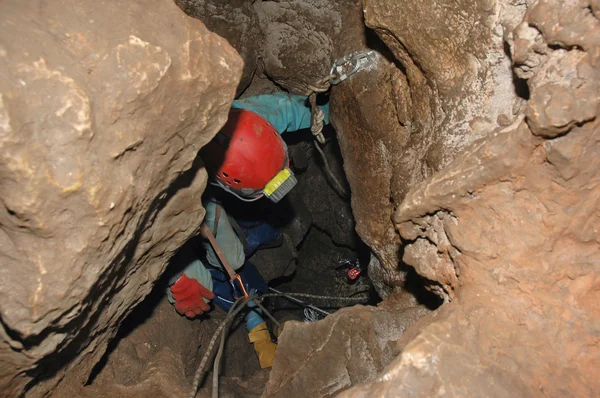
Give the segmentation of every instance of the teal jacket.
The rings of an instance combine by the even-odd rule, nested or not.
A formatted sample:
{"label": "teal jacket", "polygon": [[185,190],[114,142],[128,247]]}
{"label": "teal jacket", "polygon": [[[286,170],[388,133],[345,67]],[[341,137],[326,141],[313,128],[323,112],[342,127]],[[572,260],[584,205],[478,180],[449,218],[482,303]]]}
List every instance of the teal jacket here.
{"label": "teal jacket", "polygon": [[[295,131],[310,128],[311,122],[311,111],[308,102],[307,97],[282,93],[265,94],[234,101],[232,107],[244,109],[251,111],[260,115],[276,128],[280,134],[289,131]],[[325,115],[324,124],[329,124],[329,104],[320,107],[324,112]]]}

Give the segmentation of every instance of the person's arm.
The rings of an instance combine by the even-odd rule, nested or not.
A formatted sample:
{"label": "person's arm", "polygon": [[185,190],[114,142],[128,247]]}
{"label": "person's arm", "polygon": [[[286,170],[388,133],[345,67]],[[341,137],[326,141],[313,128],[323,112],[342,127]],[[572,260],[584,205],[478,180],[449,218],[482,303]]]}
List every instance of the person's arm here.
{"label": "person's arm", "polygon": [[[265,94],[234,101],[232,107],[248,110],[258,114],[264,118],[277,129],[280,135],[287,131],[293,131],[310,128],[311,120],[311,110],[306,96],[302,96],[283,93],[278,93],[274,94]],[[325,113],[324,123],[329,124],[329,105],[319,106]]]}
{"label": "person's arm", "polygon": [[[244,247],[230,223],[226,212],[221,205],[220,215],[218,222],[218,226],[216,230],[215,239],[233,270],[237,270],[243,265],[245,260]],[[206,215],[204,220],[211,232],[215,231],[214,227],[217,210],[217,203],[205,200],[203,203],[206,210]],[[207,241],[203,241],[202,245],[206,251],[206,260],[212,266],[220,269],[224,269],[219,259],[211,244]]]}

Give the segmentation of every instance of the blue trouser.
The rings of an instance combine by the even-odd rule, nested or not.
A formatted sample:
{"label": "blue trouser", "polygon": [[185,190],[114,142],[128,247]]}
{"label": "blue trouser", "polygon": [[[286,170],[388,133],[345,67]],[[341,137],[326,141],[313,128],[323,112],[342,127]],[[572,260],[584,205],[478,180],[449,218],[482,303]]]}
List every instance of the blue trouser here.
{"label": "blue trouser", "polygon": [[265,222],[259,221],[248,221],[236,220],[243,232],[247,243],[244,252],[246,258],[255,252],[261,245],[270,243],[277,240],[281,237],[281,233],[279,229]]}
{"label": "blue trouser", "polygon": [[[237,285],[233,286],[230,282],[228,275],[224,272],[218,269],[210,267],[209,271],[211,274],[213,282],[213,293],[215,294],[214,303],[224,310],[228,312],[235,301],[235,297],[243,297],[243,294]],[[247,262],[237,271],[241,278],[248,293],[253,295],[258,294],[263,294],[268,292],[268,287],[266,282],[252,263]],[[260,315],[260,311],[254,310],[250,310],[246,316],[246,327],[249,332],[264,321]]]}

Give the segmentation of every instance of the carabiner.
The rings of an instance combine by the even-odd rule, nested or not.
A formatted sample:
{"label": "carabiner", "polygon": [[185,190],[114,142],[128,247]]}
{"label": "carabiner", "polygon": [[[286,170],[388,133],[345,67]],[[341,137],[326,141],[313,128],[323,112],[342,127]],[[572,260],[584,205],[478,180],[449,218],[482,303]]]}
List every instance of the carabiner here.
{"label": "carabiner", "polygon": [[240,275],[236,273],[235,279],[230,280],[230,283],[232,287],[233,291],[234,299],[238,299],[242,297],[237,297],[236,292],[236,288],[234,282],[236,279],[238,283],[245,299],[247,300],[249,297],[249,295],[244,285]]}
{"label": "carabiner", "polygon": [[375,51],[369,50],[371,51],[364,51],[348,54],[334,62],[330,71],[330,75],[334,75],[338,77],[330,78],[329,83],[332,85],[337,85],[352,75],[373,64],[377,56]]}

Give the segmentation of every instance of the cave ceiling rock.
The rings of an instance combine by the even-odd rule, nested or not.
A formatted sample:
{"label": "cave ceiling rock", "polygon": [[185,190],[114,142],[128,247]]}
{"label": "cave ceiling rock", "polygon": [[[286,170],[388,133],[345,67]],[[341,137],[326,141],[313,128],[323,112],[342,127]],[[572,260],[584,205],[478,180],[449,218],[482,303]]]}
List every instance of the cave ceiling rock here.
{"label": "cave ceiling rock", "polygon": [[198,228],[204,213],[199,200],[206,183],[206,171],[189,172],[198,151],[224,123],[242,71],[242,60],[227,42],[206,29],[201,22],[188,17],[171,2],[135,1],[82,2],[68,0],[45,2],[5,1],[0,7],[0,139],[0,318],[0,388],[6,395],[19,395],[29,383],[38,396],[52,389],[61,378],[84,382],[127,312],[150,291],[172,253]]}
{"label": "cave ceiling rock", "polygon": [[227,40],[229,44],[237,50],[244,62],[242,76],[236,92],[237,97],[249,86],[256,71],[264,42],[264,35],[259,25],[258,16],[252,4],[255,0],[230,0],[226,1],[204,0],[174,0],[177,5],[187,14],[202,21],[210,31],[217,34]]}

